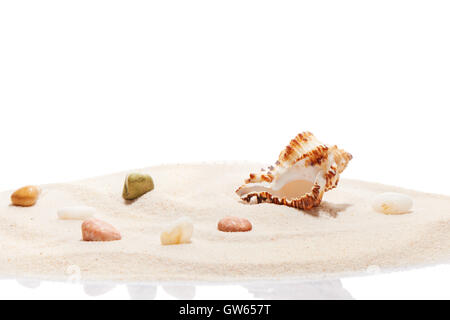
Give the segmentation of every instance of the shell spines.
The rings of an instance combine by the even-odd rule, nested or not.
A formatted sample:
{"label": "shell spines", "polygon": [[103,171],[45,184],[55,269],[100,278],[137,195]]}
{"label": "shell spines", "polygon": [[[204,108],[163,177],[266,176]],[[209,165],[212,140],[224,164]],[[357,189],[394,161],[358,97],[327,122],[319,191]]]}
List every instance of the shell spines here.
{"label": "shell spines", "polygon": [[[251,173],[245,184],[238,188],[236,191],[243,201],[250,202],[255,196],[258,203],[267,202],[297,208],[297,209],[308,210],[321,204],[324,192],[335,189],[339,181],[339,176],[347,166],[349,161],[352,159],[352,155],[335,146],[330,146],[323,144],[310,132],[304,132],[297,135],[284,150],[280,153],[279,157],[274,166],[270,166],[266,169],[261,169],[261,173]],[[295,166],[295,170],[301,170],[311,167],[317,168],[317,175],[310,192],[301,195],[297,198],[291,199],[284,197],[274,195],[267,191],[250,191],[254,186],[271,190],[270,186],[278,180],[282,175],[289,174],[287,169]]]}

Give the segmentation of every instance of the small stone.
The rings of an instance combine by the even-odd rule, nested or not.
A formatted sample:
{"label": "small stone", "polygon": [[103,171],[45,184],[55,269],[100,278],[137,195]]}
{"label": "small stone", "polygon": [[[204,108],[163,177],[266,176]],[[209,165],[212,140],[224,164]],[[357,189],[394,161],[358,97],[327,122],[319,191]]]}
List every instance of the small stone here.
{"label": "small stone", "polygon": [[84,221],[82,224],[82,233],[83,241],[112,241],[121,239],[121,235],[118,230],[108,223],[94,218]]}
{"label": "small stone", "polygon": [[140,197],[150,191],[154,189],[154,183],[152,178],[150,175],[135,173],[127,175],[123,190],[123,198],[126,200],[134,200]]}
{"label": "small stone", "polygon": [[85,206],[74,206],[72,207],[67,207],[59,209],[57,213],[59,219],[64,220],[85,220],[91,218],[95,215],[96,211],[96,209],[91,207]]}
{"label": "small stone", "polygon": [[409,196],[399,193],[389,192],[380,194],[373,199],[372,205],[373,209],[379,212],[386,214],[401,214],[408,213],[411,211],[413,204],[413,200]]}
{"label": "small stone", "polygon": [[218,225],[218,229],[219,231],[228,232],[247,232],[252,230],[252,225],[250,221],[244,218],[234,217],[228,216],[219,221]]}
{"label": "small stone", "polygon": [[177,244],[190,243],[191,238],[193,234],[193,224],[189,218],[183,217],[178,220],[171,226],[161,233],[160,239],[162,245],[173,245]]}
{"label": "small stone", "polygon": [[27,186],[22,188],[21,188],[14,192],[11,196],[11,200],[13,205],[16,206],[28,207],[32,206],[36,203],[39,196],[39,189],[35,186]]}

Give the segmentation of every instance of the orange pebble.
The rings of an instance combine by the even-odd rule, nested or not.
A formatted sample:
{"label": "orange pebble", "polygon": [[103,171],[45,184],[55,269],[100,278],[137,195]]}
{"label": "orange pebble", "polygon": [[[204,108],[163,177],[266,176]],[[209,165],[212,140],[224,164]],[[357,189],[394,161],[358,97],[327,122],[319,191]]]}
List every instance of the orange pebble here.
{"label": "orange pebble", "polygon": [[118,230],[108,223],[97,219],[90,219],[82,222],[82,231],[83,241],[112,241],[121,239],[121,235]]}
{"label": "orange pebble", "polygon": [[39,189],[35,186],[27,186],[22,188],[21,188],[14,192],[11,196],[11,201],[14,206],[18,206],[27,207],[33,206],[36,203],[39,196]]}
{"label": "orange pebble", "polygon": [[228,216],[230,217],[226,217],[219,221],[218,226],[218,230],[225,232],[244,232],[251,231],[252,229],[252,225],[250,221],[244,218],[234,217],[232,217]]}

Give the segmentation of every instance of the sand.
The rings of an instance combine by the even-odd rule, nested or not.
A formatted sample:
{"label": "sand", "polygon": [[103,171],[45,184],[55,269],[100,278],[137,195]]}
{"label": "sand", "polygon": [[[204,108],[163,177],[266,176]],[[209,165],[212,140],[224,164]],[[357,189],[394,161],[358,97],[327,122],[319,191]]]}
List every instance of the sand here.
{"label": "sand", "polygon": [[[173,280],[197,280],[214,281],[329,277],[375,269],[396,268],[447,261],[450,256],[450,197],[416,192],[378,184],[343,179],[337,189],[326,193],[321,206],[307,214],[297,209],[271,204],[245,204],[233,192],[251,171],[257,170],[263,165],[247,163],[170,165],[147,168],[135,171],[153,175],[156,189],[134,202],[126,202],[120,197],[126,172],[72,183],[41,186],[43,191],[37,204],[29,209],[10,206],[10,192],[0,194],[0,276],[38,277],[44,279],[67,279],[76,275],[85,280],[148,281]],[[57,219],[57,209],[73,205],[86,205],[95,207],[98,211],[97,217],[109,222],[119,229],[123,237],[119,242],[81,242],[81,221],[63,221]],[[372,210],[370,203],[375,194],[387,191],[400,192],[410,195],[414,200],[413,213],[387,216]],[[195,227],[192,243],[173,246],[160,246],[160,230],[181,216],[188,216],[193,220]],[[226,215],[245,217],[253,223],[253,231],[245,233],[225,233],[217,231],[217,222]]]}

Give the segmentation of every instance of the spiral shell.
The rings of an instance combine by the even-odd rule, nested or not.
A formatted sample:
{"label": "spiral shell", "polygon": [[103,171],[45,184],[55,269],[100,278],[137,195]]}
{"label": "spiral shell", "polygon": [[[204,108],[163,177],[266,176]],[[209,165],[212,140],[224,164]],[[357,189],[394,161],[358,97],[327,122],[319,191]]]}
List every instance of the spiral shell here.
{"label": "spiral shell", "polygon": [[335,145],[331,146],[321,143],[311,132],[304,132],[297,135],[284,150],[280,153],[279,158],[275,165],[262,170],[260,174],[252,173],[242,186],[235,191],[242,200],[249,202],[255,196],[258,203],[268,202],[306,210],[312,209],[320,204],[324,193],[336,187],[340,176],[353,156]]}

